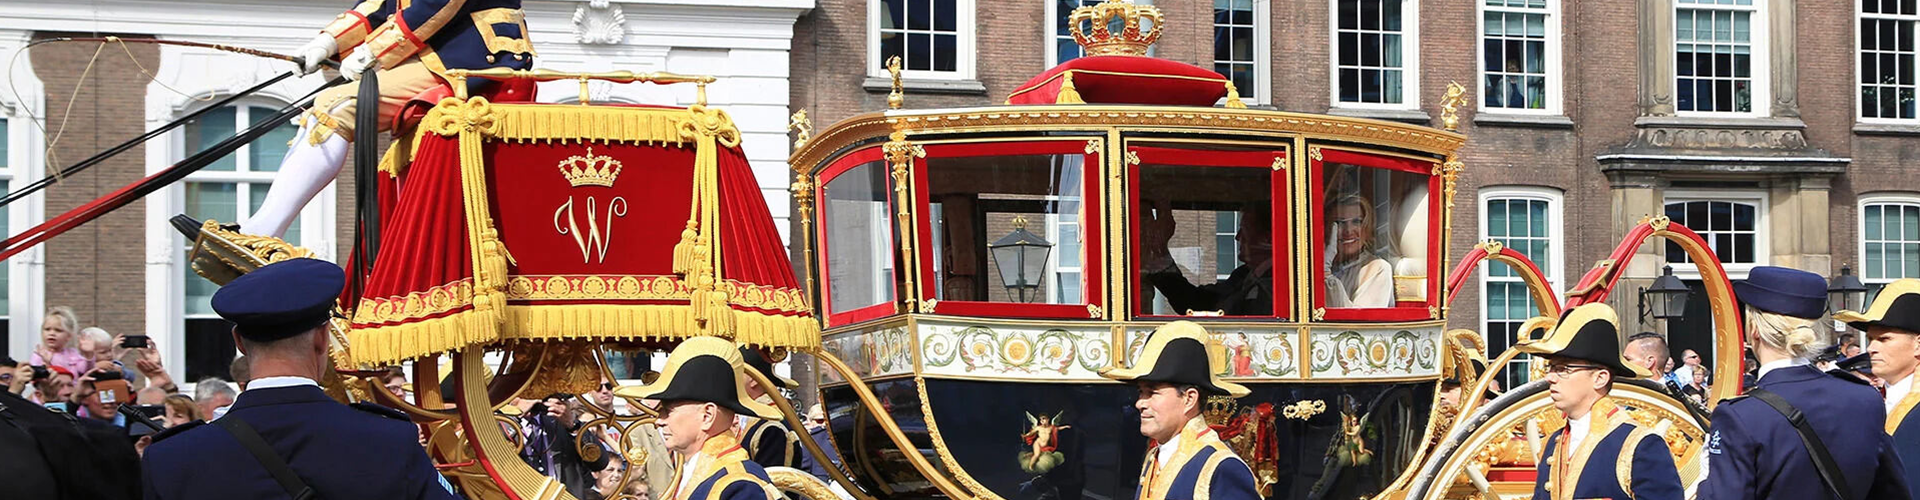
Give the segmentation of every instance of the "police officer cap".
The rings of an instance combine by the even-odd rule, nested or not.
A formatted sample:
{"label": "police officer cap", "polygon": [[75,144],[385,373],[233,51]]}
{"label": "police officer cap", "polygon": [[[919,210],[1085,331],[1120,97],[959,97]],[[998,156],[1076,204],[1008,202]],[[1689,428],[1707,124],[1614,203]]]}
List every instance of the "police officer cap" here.
{"label": "police officer cap", "polygon": [[315,259],[301,258],[272,263],[240,276],[219,289],[212,298],[211,307],[222,317],[234,323],[239,336],[254,342],[269,342],[286,338],[315,329],[329,320],[337,298],[344,288],[345,278],[343,269],[332,263]]}
{"label": "police officer cap", "polygon": [[1836,366],[1841,369],[1870,375],[1873,373],[1871,364],[1870,353],[1863,353],[1837,361]]}
{"label": "police officer cap", "polygon": [[1733,286],[1739,301],[1744,304],[1767,312],[1808,319],[1819,319],[1826,308],[1827,294],[1827,284],[1825,279],[1813,273],[1784,267],[1760,266],[1752,269],[1747,279],[1735,282]]}

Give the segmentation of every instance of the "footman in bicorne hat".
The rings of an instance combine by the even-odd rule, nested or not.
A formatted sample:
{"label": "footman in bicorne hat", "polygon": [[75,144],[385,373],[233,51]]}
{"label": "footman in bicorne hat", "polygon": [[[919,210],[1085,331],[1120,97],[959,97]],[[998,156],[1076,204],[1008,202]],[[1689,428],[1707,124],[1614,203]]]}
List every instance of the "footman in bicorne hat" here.
{"label": "footman in bicorne hat", "polygon": [[[762,418],[743,414],[738,417],[739,438],[752,460],[764,467],[783,466],[806,470],[803,459],[806,455],[794,434],[786,426],[782,418]],[[756,371],[781,389],[799,389],[798,382],[778,375],[774,371],[772,363],[760,350],[742,346],[739,352],[746,366]],[[769,391],[749,377],[744,383],[748,398],[757,402],[770,403]]]}
{"label": "footman in bicorne hat", "polygon": [[1140,358],[1131,367],[1102,370],[1101,376],[1135,385],[1139,395],[1134,407],[1140,411],[1140,431],[1155,444],[1148,452],[1134,500],[1260,500],[1250,468],[1209,427],[1200,415],[1207,396],[1243,397],[1250,392],[1246,387],[1221,380],[1213,374],[1224,372],[1226,367],[1211,362],[1206,350],[1211,337],[1202,326],[1188,321],[1177,321],[1162,326],[1151,334]]}
{"label": "footman in bicorne hat", "polygon": [[1616,377],[1646,377],[1645,373],[1621,356],[1624,345],[1615,311],[1604,303],[1585,304],[1568,310],[1544,338],[1519,345],[1517,350],[1547,359],[1553,405],[1565,415],[1568,426],[1549,435],[1538,463],[1534,499],[1542,500],[1603,499],[1628,500],[1681,500],[1685,493],[1668,446],[1658,433],[1635,423],[1625,410],[1608,397]]}
{"label": "footman in bicorne hat", "polygon": [[777,420],[781,415],[775,408],[747,398],[745,368],[738,347],[734,342],[714,337],[694,337],[684,341],[671,352],[664,370],[654,382],[642,386],[616,388],[615,395],[632,399],[659,400],[657,425],[668,448],[686,458],[673,479],[662,478],[655,481],[674,481],[663,500],[774,500],[780,498],[761,465],[754,463],[731,431],[738,415]]}
{"label": "footman in bicorne hat", "polygon": [[[1826,279],[1811,272],[1765,265],[1751,270],[1747,279],[1732,284],[1742,306],[1745,340],[1758,362],[1758,382],[1747,395],[1723,401],[1711,412],[1712,431],[1705,444],[1707,476],[1698,491],[1698,500],[1777,500],[1826,498],[1896,500],[1909,498],[1902,465],[1890,438],[1877,427],[1860,423],[1883,421],[1880,395],[1858,377],[1846,372],[1822,372],[1810,363],[1828,341]],[[1830,460],[1835,482],[1830,486],[1817,463],[1823,453]],[[1812,433],[1806,440],[1786,415],[1797,412]],[[1789,411],[1773,408],[1773,403],[1785,403]]]}
{"label": "footman in bicorne hat", "polygon": [[1900,279],[1886,285],[1865,312],[1843,311],[1834,315],[1835,319],[1846,322],[1850,327],[1867,332],[1873,374],[1886,384],[1884,407],[1887,415],[1883,430],[1890,435],[1906,470],[1905,478],[1909,488],[1920,487],[1920,414],[1913,411],[1920,402],[1920,391],[1914,391],[1914,373],[1920,365],[1920,279]]}

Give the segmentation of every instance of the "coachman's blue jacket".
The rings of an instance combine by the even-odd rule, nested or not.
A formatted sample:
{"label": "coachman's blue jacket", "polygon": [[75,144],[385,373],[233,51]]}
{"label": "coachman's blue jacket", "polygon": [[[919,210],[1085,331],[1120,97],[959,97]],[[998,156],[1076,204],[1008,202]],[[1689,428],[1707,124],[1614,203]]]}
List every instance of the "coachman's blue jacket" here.
{"label": "coachman's blue jacket", "polygon": [[1603,398],[1590,410],[1591,426],[1587,435],[1573,449],[1566,449],[1567,429],[1550,434],[1538,465],[1534,500],[1608,499],[1619,500],[1684,500],[1685,493],[1669,448],[1661,436],[1633,422],[1627,412],[1608,399]]}
{"label": "coachman's blue jacket", "polygon": [[1261,500],[1250,468],[1200,418],[1188,421],[1175,443],[1178,447],[1164,468],[1155,466],[1159,453],[1159,445],[1148,450],[1135,500]]}
{"label": "coachman's blue jacket", "polygon": [[484,69],[496,67],[528,69],[535,54],[528,35],[520,0],[363,0],[330,23],[322,32],[335,38],[338,51],[336,57],[343,57],[362,44],[368,44],[381,69],[390,69],[410,58],[418,58],[438,75],[450,69]]}

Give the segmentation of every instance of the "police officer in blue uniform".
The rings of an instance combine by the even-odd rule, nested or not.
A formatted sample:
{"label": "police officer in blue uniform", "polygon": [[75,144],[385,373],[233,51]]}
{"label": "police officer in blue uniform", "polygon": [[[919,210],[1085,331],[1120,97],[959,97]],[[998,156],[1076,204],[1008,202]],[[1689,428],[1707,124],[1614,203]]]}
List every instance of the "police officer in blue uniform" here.
{"label": "police officer in blue uniform", "polygon": [[317,498],[334,499],[455,499],[417,440],[418,428],[399,413],[376,406],[347,406],[328,397],[316,383],[330,369],[328,323],[344,282],[344,271],[332,263],[311,259],[293,259],[264,266],[225,285],[211,298],[214,311],[235,324],[233,335],[254,377],[227,414],[214,422],[181,425],[156,435],[143,460],[144,498],[150,500],[206,498],[253,499]]}
{"label": "police officer in blue uniform", "polygon": [[[1700,500],[1821,499],[1843,496],[1840,500],[1896,500],[1910,498],[1901,463],[1888,436],[1876,426],[1861,424],[1882,422],[1884,410],[1879,394],[1856,376],[1823,372],[1809,363],[1830,337],[1824,316],[1827,295],[1825,279],[1808,271],[1766,266],[1753,269],[1748,278],[1733,285],[1744,310],[1745,340],[1760,363],[1757,390],[1717,405],[1711,417],[1713,431],[1705,447],[1708,475],[1698,491]],[[1804,440],[1789,415],[1797,412],[1812,435]],[[1776,398],[1787,405],[1783,413],[1768,400]],[[1819,461],[1827,461],[1831,471],[1822,471]]]}
{"label": "police officer in blue uniform", "polygon": [[672,478],[655,478],[650,481],[672,481],[662,500],[776,500],[781,496],[772,485],[763,467],[752,461],[733,431],[736,414],[776,420],[782,414],[772,407],[746,397],[745,370],[739,347],[733,341],[704,336],[686,339],[670,353],[666,367],[654,382],[641,386],[616,388],[615,394],[624,398],[659,401],[657,425],[667,448],[686,458]]}
{"label": "police officer in blue uniform", "polygon": [[1227,371],[1223,363],[1214,363],[1206,353],[1210,335],[1201,325],[1188,321],[1176,321],[1162,326],[1151,334],[1138,362],[1130,368],[1112,368],[1101,371],[1103,377],[1133,384],[1139,393],[1135,406],[1140,412],[1140,429],[1155,445],[1148,450],[1134,500],[1261,500],[1249,466],[1227,446],[1200,416],[1206,396],[1244,397],[1250,392],[1246,387],[1219,379],[1215,374]]}
{"label": "police officer in blue uniform", "polygon": [[[1866,312],[1844,311],[1835,314],[1835,318],[1858,330],[1865,331],[1870,340],[1868,347],[1874,374],[1886,384],[1884,407],[1886,420],[1883,428],[1892,438],[1894,448],[1906,468],[1905,479],[1910,489],[1920,487],[1920,412],[1912,411],[1920,402],[1920,391],[1914,391],[1916,369],[1920,367],[1920,279],[1899,279],[1884,286]],[[1920,492],[1912,492],[1914,496],[1920,497]]]}
{"label": "police officer in blue uniform", "polygon": [[1549,435],[1538,461],[1534,498],[1540,500],[1604,499],[1625,500],[1683,500],[1684,491],[1669,447],[1658,433],[1635,422],[1626,409],[1609,397],[1616,377],[1645,378],[1645,373],[1622,357],[1623,340],[1613,308],[1603,303],[1591,303],[1570,309],[1544,338],[1516,346],[1522,352],[1546,358],[1553,405],[1567,417],[1568,426]]}

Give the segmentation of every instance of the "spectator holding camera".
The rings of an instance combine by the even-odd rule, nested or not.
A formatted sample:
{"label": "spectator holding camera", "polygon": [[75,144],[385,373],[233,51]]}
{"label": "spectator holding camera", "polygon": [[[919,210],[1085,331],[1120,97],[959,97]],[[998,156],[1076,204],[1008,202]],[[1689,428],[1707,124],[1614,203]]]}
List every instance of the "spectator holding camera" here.
{"label": "spectator holding camera", "polygon": [[73,309],[63,306],[55,306],[48,310],[43,321],[41,343],[37,347],[28,364],[53,367],[57,366],[67,369],[69,376],[90,371],[93,367],[89,359],[74,346],[79,323]]}
{"label": "spectator holding camera", "polygon": [[128,385],[118,370],[100,370],[82,376],[72,396],[77,415],[84,418],[89,418],[124,428],[128,425],[124,416],[118,412],[118,408],[128,400]]}

